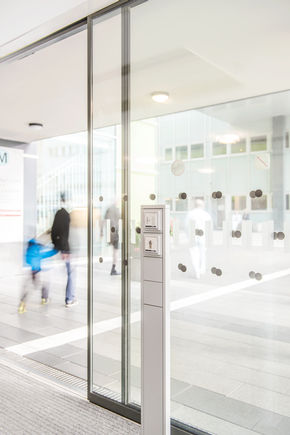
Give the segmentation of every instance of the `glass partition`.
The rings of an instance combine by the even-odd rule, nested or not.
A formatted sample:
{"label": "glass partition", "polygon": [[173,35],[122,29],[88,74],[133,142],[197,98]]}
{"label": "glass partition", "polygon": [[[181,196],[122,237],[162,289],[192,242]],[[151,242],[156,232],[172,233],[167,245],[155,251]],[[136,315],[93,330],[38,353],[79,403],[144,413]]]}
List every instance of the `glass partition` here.
{"label": "glass partition", "polygon": [[[290,274],[289,228],[288,139],[290,124],[290,92],[284,92],[196,109],[201,101],[215,103],[242,96],[240,84],[227,71],[200,54],[208,51],[211,60],[214,56],[210,49],[219,44],[206,44],[203,12],[197,10],[195,2],[151,0],[131,12],[131,241],[131,350],[130,399],[132,403],[140,403],[140,321],[136,314],[140,309],[140,235],[140,204],[169,204],[171,211],[170,232],[171,280],[171,417],[179,422],[217,434],[275,433],[290,432],[290,411],[288,407],[289,370],[288,366],[290,325],[288,313]],[[215,34],[220,44],[226,43],[217,22],[211,20],[211,34]],[[155,94],[161,94],[163,99],[156,103]],[[144,39],[142,29],[151,28]]]}
{"label": "glass partition", "polygon": [[[171,254],[171,351],[172,357],[171,384],[172,418],[210,432],[218,427],[218,433],[245,431],[257,426],[256,433],[261,433],[265,420],[274,431],[277,418],[290,430],[290,417],[287,409],[288,361],[290,349],[288,342],[290,327],[287,311],[288,297],[287,293],[290,282],[289,217],[286,199],[290,188],[287,172],[289,156],[284,140],[290,127],[289,92],[233,103],[230,112],[225,105],[163,116],[132,123],[131,175],[133,180],[131,195],[132,229],[140,226],[140,204],[172,203],[170,224]],[[251,136],[260,130],[268,136],[269,148],[253,154],[250,149],[240,155],[226,155],[222,158],[211,155],[212,142],[222,125],[225,137],[234,133],[248,143]],[[173,139],[178,144],[178,136],[185,131],[193,131],[187,138],[188,143],[203,139],[205,143],[205,158],[198,161],[167,161],[164,151],[168,145],[168,128],[173,130]],[[140,404],[140,323],[134,320],[131,329],[131,401]],[[131,244],[132,270],[131,278],[132,314],[140,308],[140,283],[139,266],[140,244],[139,235],[132,230]],[[270,108],[266,115],[256,108],[257,102],[261,108],[267,103]],[[198,132],[201,119],[204,126],[201,137]],[[235,125],[230,121],[235,114]]]}
{"label": "glass partition", "polygon": [[[258,7],[250,9],[241,0],[221,8],[221,2],[204,2],[200,5],[190,0],[149,0],[114,6],[88,19],[93,57],[88,59],[93,84],[87,107],[92,110],[91,143],[87,144],[86,119],[86,31],[82,31],[1,66],[0,169],[0,220],[1,347],[83,379],[87,373],[87,190],[92,190],[92,208],[89,245],[92,244],[92,286],[89,300],[91,365],[89,384],[89,399],[136,420],[140,417],[141,381],[140,206],[148,204],[168,204],[170,208],[171,306],[171,417],[180,424],[219,434],[290,434],[290,410],[288,401],[290,388],[290,323],[288,315],[290,274],[290,182],[289,171],[290,91],[272,93],[277,89],[289,89],[289,73],[283,60],[267,53],[274,44],[261,44],[256,27],[258,19],[265,36],[276,19],[283,34],[283,12],[277,7],[268,21]],[[33,274],[22,259],[30,241],[34,237],[47,248],[52,248],[50,231],[56,212],[64,206],[70,214],[70,253],[63,250],[46,263],[42,274],[50,283],[50,302],[41,296],[41,287],[22,305],[20,300],[25,283],[36,290]],[[65,302],[66,287],[73,268],[78,305]],[[92,168],[92,176],[87,186],[87,172]],[[38,131],[29,127],[30,122],[40,127]],[[87,149],[92,160],[87,168]]]}

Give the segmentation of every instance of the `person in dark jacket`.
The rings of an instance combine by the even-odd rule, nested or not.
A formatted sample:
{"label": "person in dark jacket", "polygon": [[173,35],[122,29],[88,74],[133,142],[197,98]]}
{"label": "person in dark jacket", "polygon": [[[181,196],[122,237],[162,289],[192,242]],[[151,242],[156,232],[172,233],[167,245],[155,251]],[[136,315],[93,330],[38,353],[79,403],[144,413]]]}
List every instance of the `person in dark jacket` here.
{"label": "person in dark jacket", "polygon": [[[58,251],[55,249],[51,249],[47,248],[41,244],[35,239],[31,239],[28,243],[25,256],[25,261],[28,266],[31,267],[31,271],[30,276],[28,282],[25,282],[19,306],[18,311],[22,313],[26,312],[26,303],[27,297],[29,293],[30,283],[33,283],[34,289],[38,287],[40,283],[40,279],[41,263],[43,259],[56,255]],[[43,305],[48,303],[48,285],[43,283],[41,290],[41,301]]]}
{"label": "person in dark jacket", "polygon": [[57,250],[60,251],[62,258],[65,262],[67,273],[67,280],[65,298],[65,303],[66,307],[70,307],[76,304],[74,284],[72,268],[71,263],[71,254],[69,242],[70,216],[67,210],[64,208],[65,204],[65,195],[61,193],[61,199],[62,207],[56,212],[53,223],[51,233],[52,242]]}

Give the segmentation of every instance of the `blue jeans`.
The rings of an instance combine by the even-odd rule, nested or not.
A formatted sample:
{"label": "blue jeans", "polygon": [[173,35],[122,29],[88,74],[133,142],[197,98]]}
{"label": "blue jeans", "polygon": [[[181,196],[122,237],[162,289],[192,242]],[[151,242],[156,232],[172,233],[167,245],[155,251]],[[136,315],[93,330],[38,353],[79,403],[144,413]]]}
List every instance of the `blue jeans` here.
{"label": "blue jeans", "polygon": [[65,303],[67,303],[73,301],[75,298],[74,282],[73,277],[73,271],[71,265],[70,260],[67,260],[65,261],[67,273],[67,281],[66,290]]}

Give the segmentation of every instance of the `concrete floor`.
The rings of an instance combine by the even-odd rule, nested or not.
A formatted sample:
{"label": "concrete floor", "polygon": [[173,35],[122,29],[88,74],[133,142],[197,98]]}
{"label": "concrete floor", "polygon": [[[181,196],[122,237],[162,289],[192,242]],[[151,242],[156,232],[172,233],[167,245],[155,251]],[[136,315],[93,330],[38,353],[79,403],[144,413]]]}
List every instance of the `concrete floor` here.
{"label": "concrete floor", "polygon": [[[289,435],[290,431],[290,292],[290,255],[277,247],[266,252],[259,248],[247,251],[235,245],[223,253],[218,246],[207,251],[207,273],[199,280],[193,279],[188,252],[183,248],[173,251],[171,291],[172,304],[171,323],[171,333],[172,417],[199,428],[221,435],[257,434],[276,435]],[[0,346],[16,353],[85,379],[86,373],[86,268],[84,264],[77,266],[77,294],[80,304],[68,310],[64,306],[65,267],[61,264],[53,266],[46,274],[51,284],[51,303],[45,307],[40,305],[40,294],[32,293],[28,305],[28,312],[19,316],[17,309],[22,279],[21,275],[3,277],[0,281]],[[95,266],[94,307],[94,384],[119,394],[121,383],[121,353],[120,306],[121,286],[120,276],[113,277],[109,276],[110,258]],[[140,404],[140,323],[136,314],[131,325],[131,401]],[[140,311],[140,291],[138,282],[132,282],[132,312]],[[262,281],[250,280],[248,275],[251,270],[262,273]],[[213,266],[222,268],[223,273],[221,277],[211,274],[210,270]],[[188,271],[184,274],[176,267],[180,261],[188,266]]]}

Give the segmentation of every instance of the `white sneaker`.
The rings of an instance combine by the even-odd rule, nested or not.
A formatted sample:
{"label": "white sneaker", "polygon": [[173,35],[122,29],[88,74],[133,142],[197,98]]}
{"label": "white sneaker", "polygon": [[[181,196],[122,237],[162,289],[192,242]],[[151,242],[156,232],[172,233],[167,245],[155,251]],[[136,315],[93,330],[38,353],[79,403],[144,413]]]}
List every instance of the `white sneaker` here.
{"label": "white sneaker", "polygon": [[69,308],[73,306],[78,304],[78,301],[76,300],[71,300],[73,301],[69,301],[64,305],[68,308]]}

